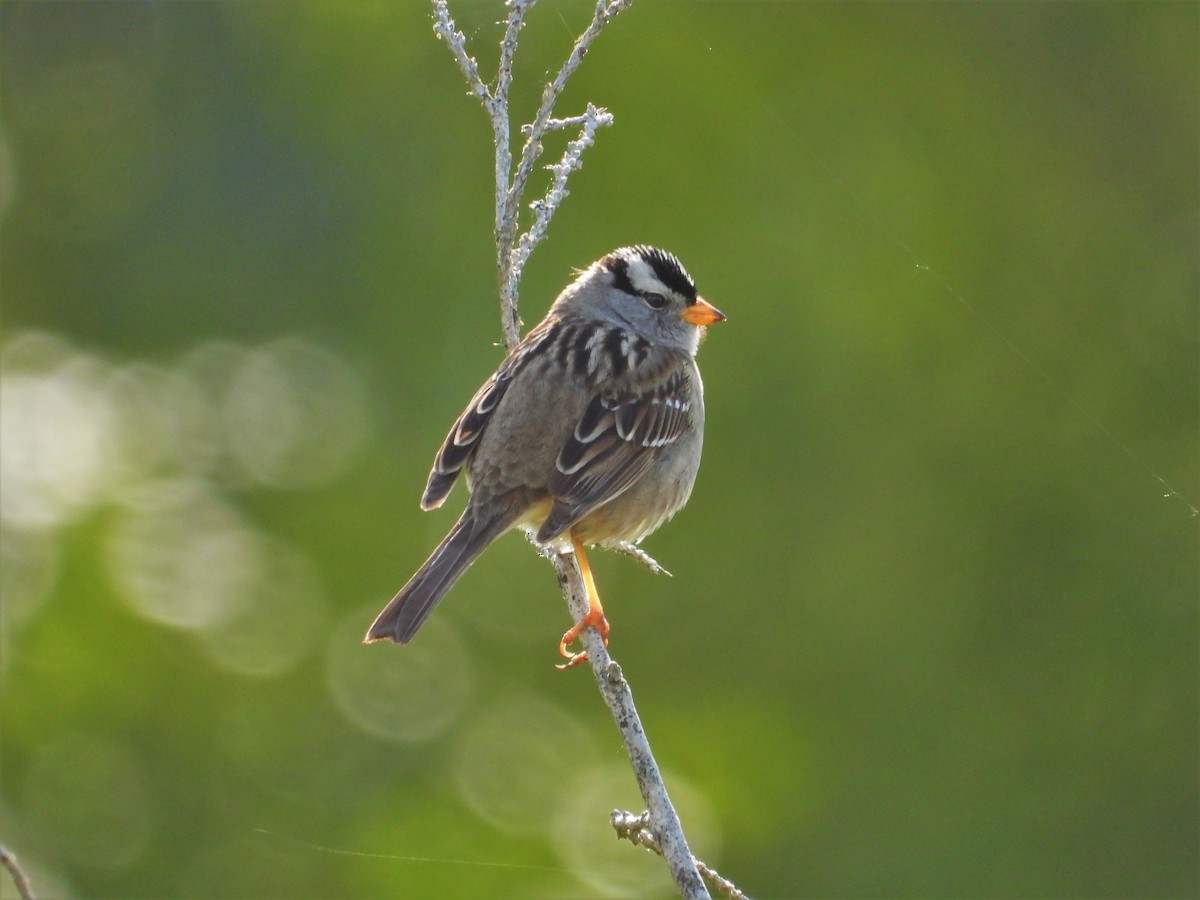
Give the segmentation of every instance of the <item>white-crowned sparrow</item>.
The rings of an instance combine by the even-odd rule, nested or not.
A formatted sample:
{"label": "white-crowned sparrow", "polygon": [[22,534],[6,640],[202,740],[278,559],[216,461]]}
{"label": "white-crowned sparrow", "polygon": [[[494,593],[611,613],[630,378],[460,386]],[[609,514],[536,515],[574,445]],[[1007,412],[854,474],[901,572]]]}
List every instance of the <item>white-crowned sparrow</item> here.
{"label": "white-crowned sparrow", "polygon": [[583,547],[637,542],[659,527],[687,502],[700,464],[704,419],[703,388],[695,357],[705,327],[726,317],[697,294],[695,284],[675,255],[641,245],[618,249],[589,266],[557,298],[543,320],[514,348],[466,406],[438,452],[420,505],[427,511],[441,505],[464,469],[471,494],[466,510],[430,557],[376,618],[365,639],[407,642],[461,574],[494,539],[515,526],[527,530],[538,543],[574,548],[589,593],[589,614],[563,636],[559,651],[573,664],[587,657],[567,650],[585,626],[595,628],[607,642],[608,629]]}

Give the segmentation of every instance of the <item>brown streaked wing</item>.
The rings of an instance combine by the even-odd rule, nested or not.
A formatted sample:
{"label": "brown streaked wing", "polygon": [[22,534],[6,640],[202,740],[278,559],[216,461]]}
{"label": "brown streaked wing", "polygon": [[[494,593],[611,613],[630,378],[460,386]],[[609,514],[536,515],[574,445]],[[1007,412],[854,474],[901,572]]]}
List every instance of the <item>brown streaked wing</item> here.
{"label": "brown streaked wing", "polygon": [[638,394],[627,392],[595,395],[585,409],[574,431],[561,450],[548,486],[554,501],[550,514],[537,533],[538,542],[550,541],[595,509],[610,501],[630,487],[661,452],[684,434],[691,424],[691,372],[689,368],[676,368],[667,371],[659,382]]}
{"label": "brown streaked wing", "polygon": [[512,381],[542,345],[553,340],[557,326],[540,332],[534,331],[503,361],[498,369],[479,389],[451,428],[436,456],[421,503],[422,509],[429,510],[436,508],[444,502],[463,468],[469,460],[492,416]]}

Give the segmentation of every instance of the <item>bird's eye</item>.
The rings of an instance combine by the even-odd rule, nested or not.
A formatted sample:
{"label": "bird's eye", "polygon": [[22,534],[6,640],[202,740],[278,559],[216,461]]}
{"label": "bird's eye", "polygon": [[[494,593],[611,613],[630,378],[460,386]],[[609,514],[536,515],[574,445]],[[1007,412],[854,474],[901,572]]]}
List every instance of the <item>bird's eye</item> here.
{"label": "bird's eye", "polygon": [[641,296],[647,304],[653,309],[660,310],[666,307],[668,303],[667,297],[662,294],[654,292],[645,292]]}

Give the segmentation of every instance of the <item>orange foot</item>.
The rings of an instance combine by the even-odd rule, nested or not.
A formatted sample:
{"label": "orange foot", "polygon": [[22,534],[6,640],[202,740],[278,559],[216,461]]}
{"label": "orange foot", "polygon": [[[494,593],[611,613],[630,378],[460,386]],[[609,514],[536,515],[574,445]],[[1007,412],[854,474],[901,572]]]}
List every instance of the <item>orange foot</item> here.
{"label": "orange foot", "polygon": [[600,606],[589,607],[588,612],[583,619],[565,633],[560,642],[559,653],[567,658],[567,662],[556,666],[559,670],[565,670],[573,667],[587,660],[588,656],[586,649],[573,654],[568,648],[576,641],[585,628],[592,627],[601,637],[607,647],[610,627]]}
{"label": "orange foot", "polygon": [[564,634],[560,642],[559,652],[568,661],[556,667],[561,670],[566,670],[588,660],[586,649],[574,654],[567,648],[576,641],[585,628],[592,627],[601,637],[607,647],[610,627],[604,615],[587,558],[582,543],[572,534],[572,542],[580,567],[588,597],[589,607],[588,612],[580,621]]}

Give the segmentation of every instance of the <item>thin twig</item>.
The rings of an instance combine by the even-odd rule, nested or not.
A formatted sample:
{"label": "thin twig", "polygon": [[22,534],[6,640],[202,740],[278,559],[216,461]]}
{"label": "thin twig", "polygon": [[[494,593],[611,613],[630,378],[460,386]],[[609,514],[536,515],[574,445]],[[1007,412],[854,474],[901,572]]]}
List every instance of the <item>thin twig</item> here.
{"label": "thin twig", "polygon": [[468,55],[465,48],[465,35],[456,28],[454,21],[450,16],[446,0],[434,0],[435,21],[434,30],[438,37],[445,41],[455,58],[473,94],[483,103],[492,98],[491,94],[480,77],[476,60]]}
{"label": "thin twig", "polygon": [[509,13],[502,41],[495,94],[490,90],[480,77],[476,60],[467,53],[465,36],[456,26],[450,14],[447,0],[433,0],[435,34],[448,45],[473,94],[480,101],[488,115],[493,131],[496,188],[494,234],[497,247],[497,278],[502,300],[501,308],[502,328],[507,349],[511,350],[520,341],[520,321],[517,309],[516,285],[509,277],[511,248],[515,237],[516,219],[509,214],[509,198],[511,193],[512,161],[508,97],[512,76],[512,63],[525,14],[537,0],[509,0]]}
{"label": "thin twig", "polygon": [[[511,327],[519,327],[518,306],[518,288],[521,271],[513,268],[510,262],[517,240],[520,210],[527,182],[543,149],[542,140],[547,130],[556,103],[568,79],[578,67],[593,41],[604,27],[630,4],[631,0],[597,0],[593,19],[576,41],[568,58],[554,79],[544,87],[540,105],[531,124],[520,129],[525,138],[519,162],[503,198],[504,211],[502,224],[498,222],[496,237],[499,261],[504,256],[500,278],[500,291],[506,339],[511,350]],[[498,180],[497,203],[501,202]],[[529,259],[527,253],[520,266]]]}
{"label": "thin twig", "polygon": [[522,27],[526,12],[535,4],[537,0],[507,0],[510,11],[501,45],[501,50],[497,73],[497,85],[494,97],[501,103],[507,104],[512,77],[512,65],[518,43],[519,32]]}
{"label": "thin twig", "polygon": [[[631,689],[619,665],[611,659],[602,639],[592,628],[586,628],[580,636],[599,689],[620,732],[644,801],[664,858],[681,896],[687,900],[710,897],[697,869],[676,811],[669,796],[634,703]],[[587,614],[589,606],[586,587],[575,555],[551,552],[549,556],[574,619],[578,621]]]}
{"label": "thin twig", "polygon": [[561,161],[550,168],[553,173],[553,180],[545,196],[531,205],[535,215],[535,219],[529,230],[519,238],[517,245],[511,252],[510,277],[515,285],[519,283],[525,264],[536,247],[544,238],[551,219],[561,203],[569,193],[566,186],[570,175],[582,167],[582,153],[594,143],[594,136],[597,128],[612,124],[613,118],[607,111],[588,104],[579,138],[569,143]]}
{"label": "thin twig", "polygon": [[511,192],[512,161],[510,122],[508,99],[512,76],[512,64],[525,14],[537,0],[507,0],[510,10],[502,43],[498,67],[496,93],[491,103],[486,105],[492,121],[494,136],[496,183],[494,214],[494,238],[497,249],[496,263],[498,288],[504,300],[501,304],[501,325],[507,349],[511,350],[519,343],[521,322],[518,312],[517,284],[509,279],[510,264],[508,259],[515,233],[516,220],[510,217],[508,199]]}
{"label": "thin twig", "polygon": [[669,577],[673,577],[671,572],[664,567],[644,550],[632,542],[621,542],[612,548],[615,551],[631,557],[640,563],[652,573],[657,575],[661,574]]}
{"label": "thin twig", "polygon": [[[544,131],[547,133],[553,131],[565,129],[584,125],[588,118],[588,113],[578,115],[565,118],[551,118],[546,122]],[[521,126],[520,130],[523,137],[532,134],[533,124],[526,124]]]}
{"label": "thin twig", "polygon": [[[524,266],[536,245],[543,239],[545,230],[559,203],[566,195],[566,178],[581,166],[580,155],[593,142],[595,128],[612,123],[611,115],[590,105],[585,115],[568,119],[553,119],[553,109],[569,77],[576,70],[599,32],[630,4],[631,0],[597,0],[592,21],[576,41],[568,58],[553,81],[546,84],[534,121],[520,129],[525,138],[520,160],[514,173],[508,100],[512,77],[512,64],[525,15],[537,0],[508,0],[509,12],[501,45],[495,92],[491,91],[480,77],[476,60],[466,52],[466,37],[455,25],[446,0],[433,0],[435,34],[448,45],[474,96],[481,101],[493,126],[496,188],[494,235],[497,248],[497,276],[501,302],[501,318],[506,347],[510,350],[520,341],[519,282]],[[527,182],[543,149],[542,140],[547,131],[563,128],[576,121],[583,127],[578,139],[570,144],[561,162],[552,168],[556,176],[546,197],[534,204],[535,222],[526,236],[519,237],[520,210]]]}
{"label": "thin twig", "polygon": [[[638,846],[644,847],[661,856],[663,852],[650,827],[650,815],[648,811],[635,816],[632,812],[614,810],[610,817],[610,822],[619,839],[625,839]],[[692,857],[697,869],[710,890],[730,900],[751,900],[735,884],[701,861]]]}
{"label": "thin twig", "polygon": [[20,900],[34,900],[34,895],[28,878],[14,854],[5,845],[0,845],[0,863],[8,872],[17,891]]}
{"label": "thin twig", "polygon": [[570,77],[578,67],[593,41],[607,24],[628,6],[631,0],[597,0],[595,11],[592,21],[576,41],[568,58],[554,79],[545,86],[539,108],[531,125],[522,150],[521,161],[509,195],[509,211],[514,220],[526,181],[542,151],[541,141],[558,98]]}

